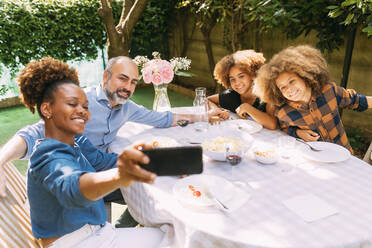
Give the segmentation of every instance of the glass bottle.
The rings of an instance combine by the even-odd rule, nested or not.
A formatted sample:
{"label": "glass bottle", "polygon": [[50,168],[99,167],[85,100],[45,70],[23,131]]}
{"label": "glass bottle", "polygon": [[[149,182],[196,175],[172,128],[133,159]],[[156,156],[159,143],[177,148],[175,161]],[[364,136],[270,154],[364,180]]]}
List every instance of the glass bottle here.
{"label": "glass bottle", "polygon": [[206,97],[206,88],[204,87],[199,87],[195,89],[195,97],[193,102],[195,119],[195,130],[198,131],[206,131],[208,128],[208,101]]}

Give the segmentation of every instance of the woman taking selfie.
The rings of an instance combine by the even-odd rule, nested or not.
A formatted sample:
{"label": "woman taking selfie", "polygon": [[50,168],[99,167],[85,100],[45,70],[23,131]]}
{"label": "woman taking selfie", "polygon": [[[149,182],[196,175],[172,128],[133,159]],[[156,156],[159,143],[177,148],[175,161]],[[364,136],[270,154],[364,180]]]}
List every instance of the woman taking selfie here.
{"label": "woman taking selfie", "polygon": [[[18,78],[22,101],[34,114],[35,110],[45,122],[45,138],[38,141],[31,156],[27,176],[27,191],[30,204],[32,230],[36,238],[40,238],[43,247],[130,247],[126,238],[137,234],[131,229],[116,229],[106,222],[106,215],[102,197],[120,187],[128,187],[134,180],[149,183],[154,181],[155,175],[138,167],[137,162],[148,163],[148,157],[134,147],[126,150],[121,155],[101,153],[90,143],[88,139],[81,135],[90,116],[88,101],[84,92],[79,86],[77,72],[66,64],[48,57],[38,61],[30,62],[21,72]],[[153,228],[140,228],[142,236],[136,240],[136,247],[156,247],[163,235],[159,229]]]}

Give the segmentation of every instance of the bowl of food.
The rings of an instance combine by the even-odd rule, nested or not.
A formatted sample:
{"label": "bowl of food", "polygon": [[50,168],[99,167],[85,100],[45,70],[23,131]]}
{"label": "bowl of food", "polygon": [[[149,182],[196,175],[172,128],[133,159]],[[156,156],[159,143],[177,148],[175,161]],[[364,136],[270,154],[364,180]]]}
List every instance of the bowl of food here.
{"label": "bowl of food", "polygon": [[257,147],[253,149],[253,153],[255,158],[259,163],[264,164],[273,164],[277,162],[278,158],[278,156],[274,149],[270,147]]}
{"label": "bowl of food", "polygon": [[218,136],[213,138],[207,139],[202,143],[203,153],[210,158],[217,161],[226,161],[226,151],[232,152],[236,152],[238,151],[242,154],[243,154],[249,149],[252,142],[252,138],[248,139],[244,139],[233,136],[229,136],[228,135],[224,136]]}

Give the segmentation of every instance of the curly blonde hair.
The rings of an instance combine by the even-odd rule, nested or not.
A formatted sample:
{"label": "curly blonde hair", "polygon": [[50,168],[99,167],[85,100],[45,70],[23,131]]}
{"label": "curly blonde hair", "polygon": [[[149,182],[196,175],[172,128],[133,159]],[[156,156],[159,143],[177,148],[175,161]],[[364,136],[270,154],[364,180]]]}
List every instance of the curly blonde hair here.
{"label": "curly blonde hair", "polygon": [[230,88],[229,76],[229,72],[232,67],[236,66],[244,72],[247,73],[253,79],[256,75],[256,71],[265,63],[265,59],[262,53],[258,53],[253,50],[242,50],[226,56],[221,59],[216,65],[214,71],[214,76],[218,83],[222,84],[226,88]]}
{"label": "curly blonde hair", "polygon": [[21,70],[17,79],[20,90],[22,103],[29,108],[32,113],[35,113],[35,107],[39,114],[39,116],[43,118],[40,109],[41,103],[45,101],[53,101],[53,94],[60,84],[68,83],[79,84],[78,74],[76,70],[60,60],[56,60],[50,57],[40,59],[40,61],[32,61],[27,64],[25,68]]}
{"label": "curly blonde hair", "polygon": [[278,106],[288,102],[288,101],[282,94],[276,84],[276,80],[280,73],[284,72],[293,73],[303,79],[306,85],[311,88],[312,93],[320,93],[325,84],[329,83],[329,72],[326,60],[322,55],[320,51],[308,45],[302,45],[294,47],[288,47],[277,54],[271,59],[269,63],[261,67],[257,73],[257,76],[255,80],[255,86],[254,93],[259,96],[262,101]]}

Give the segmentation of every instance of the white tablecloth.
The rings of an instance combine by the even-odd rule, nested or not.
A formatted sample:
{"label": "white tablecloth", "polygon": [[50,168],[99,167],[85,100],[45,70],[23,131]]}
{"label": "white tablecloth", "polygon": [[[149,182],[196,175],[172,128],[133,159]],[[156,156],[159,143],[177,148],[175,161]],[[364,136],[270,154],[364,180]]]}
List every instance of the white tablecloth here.
{"label": "white tablecloth", "polygon": [[[160,225],[164,228],[168,227],[167,238],[161,247],[180,247],[184,248],[213,247],[349,247],[372,247],[372,169],[370,165],[353,156],[346,161],[335,164],[322,164],[305,160],[298,151],[290,160],[280,160],[277,164],[264,166],[257,163],[249,153],[244,157],[243,162],[232,170],[230,165],[224,162],[216,162],[204,157],[204,170],[203,174],[219,176],[248,183],[250,187],[244,188],[250,196],[249,200],[240,208],[235,211],[228,213],[215,208],[199,210],[191,209],[177,201],[172,193],[172,187],[180,179],[175,177],[158,177],[153,185],[135,183],[131,186],[122,190],[130,211],[134,218],[146,226]],[[184,128],[176,127],[164,129],[154,128],[144,125],[132,123],[128,123],[120,129],[117,140],[111,146],[112,151],[120,153],[127,144],[128,140],[133,141],[146,139],[156,136],[166,136],[178,139],[192,136],[192,124]],[[338,209],[337,214],[312,222],[307,222],[288,209],[283,203],[284,200],[311,193]],[[278,137],[284,134],[279,131],[271,131],[264,129],[257,133],[253,134],[254,142],[275,142]]]}

